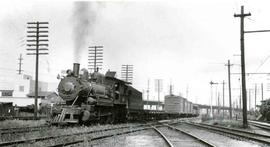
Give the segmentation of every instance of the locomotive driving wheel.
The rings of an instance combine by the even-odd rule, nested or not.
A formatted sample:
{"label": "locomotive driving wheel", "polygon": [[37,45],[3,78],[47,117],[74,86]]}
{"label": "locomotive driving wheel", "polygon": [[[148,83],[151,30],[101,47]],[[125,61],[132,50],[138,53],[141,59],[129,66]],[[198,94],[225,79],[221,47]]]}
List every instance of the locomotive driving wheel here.
{"label": "locomotive driving wheel", "polygon": [[115,112],[114,114],[112,110],[112,112],[109,116],[108,114],[106,122],[108,124],[113,124],[115,121]]}
{"label": "locomotive driving wheel", "polygon": [[82,124],[87,124],[90,118],[90,112],[87,110],[85,110],[80,113],[79,122]]}

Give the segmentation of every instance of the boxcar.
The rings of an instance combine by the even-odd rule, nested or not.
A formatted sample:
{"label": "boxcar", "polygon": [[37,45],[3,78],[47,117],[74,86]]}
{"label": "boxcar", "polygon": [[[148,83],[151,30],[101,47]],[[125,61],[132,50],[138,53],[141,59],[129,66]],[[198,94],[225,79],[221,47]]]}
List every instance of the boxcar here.
{"label": "boxcar", "polygon": [[184,98],[183,98],[179,96],[171,95],[167,95],[166,97],[165,95],[165,99],[164,108],[165,112],[170,113],[184,113]]}

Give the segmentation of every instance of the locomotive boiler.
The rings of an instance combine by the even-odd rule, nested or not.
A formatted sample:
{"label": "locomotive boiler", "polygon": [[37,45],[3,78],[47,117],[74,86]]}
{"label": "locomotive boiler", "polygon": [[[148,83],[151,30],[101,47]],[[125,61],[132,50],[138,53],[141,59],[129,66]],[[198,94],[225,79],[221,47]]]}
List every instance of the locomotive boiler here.
{"label": "locomotive boiler", "polygon": [[115,78],[115,72],[108,71],[105,75],[102,74],[97,71],[89,75],[88,71],[85,69],[80,70],[79,64],[74,62],[73,70],[67,70],[67,75],[62,78],[58,86],[58,91],[59,95],[65,102],[65,104],[54,107],[52,123],[85,123],[98,122],[105,123],[122,122],[127,120],[127,108],[136,109],[143,109],[142,100],[142,93],[133,88],[126,82],[119,79]]}

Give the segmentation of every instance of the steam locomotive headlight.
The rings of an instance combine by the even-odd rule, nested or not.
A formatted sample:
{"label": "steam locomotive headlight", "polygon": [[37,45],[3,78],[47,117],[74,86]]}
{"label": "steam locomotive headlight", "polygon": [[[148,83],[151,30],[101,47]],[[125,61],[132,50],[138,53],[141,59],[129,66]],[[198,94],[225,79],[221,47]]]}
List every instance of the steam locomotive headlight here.
{"label": "steam locomotive headlight", "polygon": [[68,92],[70,92],[74,90],[74,84],[71,82],[66,82],[63,86],[65,91]]}

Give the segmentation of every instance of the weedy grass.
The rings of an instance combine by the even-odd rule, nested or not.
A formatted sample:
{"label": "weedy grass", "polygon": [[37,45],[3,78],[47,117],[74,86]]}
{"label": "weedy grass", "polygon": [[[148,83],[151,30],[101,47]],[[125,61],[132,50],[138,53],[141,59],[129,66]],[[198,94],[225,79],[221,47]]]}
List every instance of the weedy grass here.
{"label": "weedy grass", "polygon": [[[210,120],[204,123],[207,123],[213,125],[217,125],[226,127],[239,129],[243,129],[243,122],[239,120],[235,120],[221,119],[217,119],[213,120]],[[248,126],[247,130],[251,130],[250,126],[249,128]]]}
{"label": "weedy grass", "polygon": [[5,121],[0,121],[0,128],[10,128],[25,127],[39,126],[44,125],[46,124],[46,120],[3,120]]}
{"label": "weedy grass", "polygon": [[[118,127],[123,126],[130,126],[130,124],[121,124],[117,125],[103,125],[83,126],[67,127],[63,128],[57,127],[52,127],[47,129],[43,129],[39,131],[36,131],[23,134],[14,134],[10,135],[2,136],[0,140],[3,142],[5,141],[20,140],[32,139],[35,138],[49,136],[57,136],[61,135],[78,133],[91,131]],[[83,139],[85,140],[83,144],[87,144],[91,147],[91,138],[94,137],[103,135],[107,133],[106,131],[96,133],[92,134],[76,135],[77,136],[62,137],[54,139],[47,140],[23,144],[15,145],[18,146],[23,146],[21,147],[28,146],[49,146],[62,143],[65,143],[77,140]]]}

